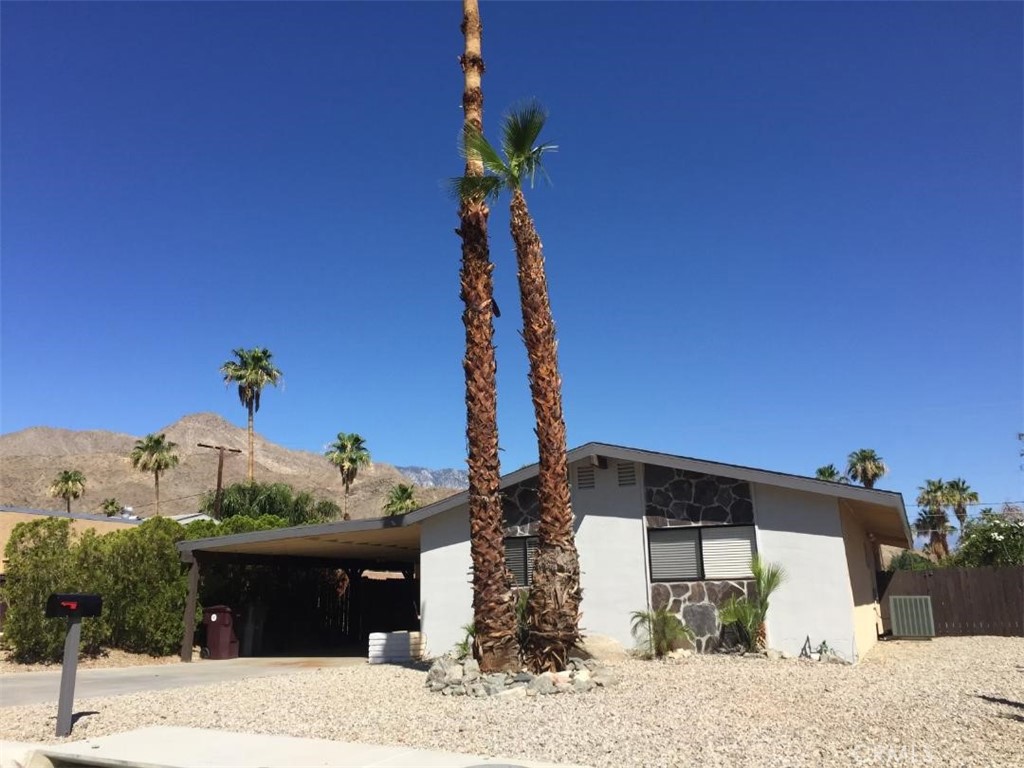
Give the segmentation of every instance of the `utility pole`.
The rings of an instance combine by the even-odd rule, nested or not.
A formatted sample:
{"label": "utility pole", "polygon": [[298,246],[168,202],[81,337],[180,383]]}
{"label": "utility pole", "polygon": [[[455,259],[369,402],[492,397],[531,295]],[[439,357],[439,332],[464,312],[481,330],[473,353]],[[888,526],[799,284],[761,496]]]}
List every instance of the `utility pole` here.
{"label": "utility pole", "polygon": [[242,453],[242,450],[220,445],[211,445],[197,442],[197,446],[205,448],[217,450],[219,455],[218,462],[217,483],[216,487],[214,513],[215,519],[220,520],[221,518],[223,495],[223,468],[225,451],[233,453]]}

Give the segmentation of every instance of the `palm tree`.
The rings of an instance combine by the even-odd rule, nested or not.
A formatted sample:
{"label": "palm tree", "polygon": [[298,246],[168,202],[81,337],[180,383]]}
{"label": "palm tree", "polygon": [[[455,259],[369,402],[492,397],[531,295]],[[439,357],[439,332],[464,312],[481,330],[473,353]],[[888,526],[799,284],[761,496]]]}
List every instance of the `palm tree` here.
{"label": "palm tree", "polygon": [[940,559],[949,553],[947,536],[950,529],[946,508],[949,504],[948,486],[940,479],[935,480],[927,479],[924,486],[919,487],[919,493],[916,502],[920,510],[914,526],[917,534],[929,536],[929,548],[933,556]]}
{"label": "palm tree", "polygon": [[819,467],[816,471],[815,475],[817,479],[821,480],[846,484],[849,483],[849,478],[839,472],[838,468],[833,463]]}
{"label": "palm tree", "polygon": [[123,505],[115,498],[106,498],[101,505],[101,510],[109,517],[115,516],[117,514],[123,509]]}
{"label": "palm tree", "polygon": [[389,490],[383,508],[384,513],[388,516],[401,515],[419,508],[419,504],[414,497],[414,489],[412,485],[398,483],[392,486]]}
{"label": "palm tree", "polygon": [[967,522],[968,513],[967,506],[978,503],[980,498],[977,492],[973,491],[965,480],[960,477],[946,483],[947,498],[959,523],[959,528],[961,535]]}
{"label": "palm tree", "polygon": [[888,473],[888,469],[883,460],[873,449],[861,449],[851,453],[848,458],[847,476],[852,480],[859,482],[866,488],[870,489],[874,487],[876,481]]}
{"label": "palm tree", "polygon": [[62,498],[66,501],[66,510],[69,515],[71,511],[70,504],[72,500],[77,499],[84,495],[86,479],[83,473],[78,470],[62,470],[54,480],[49,489],[50,496]]}
{"label": "palm tree", "polygon": [[502,121],[502,157],[477,130],[468,130],[465,136],[466,156],[480,156],[487,176],[465,176],[454,183],[462,199],[478,195],[497,196],[504,189],[510,193],[511,232],[516,251],[523,326],[522,332],[529,360],[529,380],[535,414],[539,464],[538,477],[539,522],[538,545],[528,607],[530,633],[524,653],[528,665],[535,670],[564,668],[571,650],[579,640],[579,608],[581,600],[578,554],[574,543],[568,474],[566,437],[557,354],[556,334],[549,299],[541,241],[521,190],[526,179],[532,184],[537,173],[545,175],[542,158],[555,145],[537,142],[548,115],[539,104],[532,102],[510,112]]}
{"label": "palm tree", "polygon": [[370,454],[366,448],[364,439],[356,433],[347,434],[339,431],[336,441],[328,446],[325,455],[331,463],[337,467],[340,471],[344,489],[343,506],[343,514],[347,514],[347,504],[350,488],[357,476],[360,467],[369,465],[371,460]]}
{"label": "palm tree", "polygon": [[248,412],[248,464],[247,477],[250,484],[254,479],[254,414],[259,410],[262,389],[268,385],[277,386],[284,374],[272,363],[272,354],[267,348],[255,347],[251,349],[237,348],[231,352],[238,359],[226,361],[221,367],[220,371],[223,375],[225,384],[237,384],[239,400]]}
{"label": "palm tree", "polygon": [[[519,649],[513,579],[505,561],[503,512],[501,507],[496,394],[496,358],[493,340],[493,265],[489,257],[488,226],[489,208],[484,194],[462,196],[458,211],[460,226],[456,231],[461,239],[460,294],[464,307],[462,318],[465,329],[466,349],[464,360],[469,514],[475,636],[473,651],[483,672],[517,671],[519,664]],[[464,132],[482,132],[483,94],[481,86],[484,69],[481,44],[481,25],[477,0],[463,0],[462,30],[465,48],[459,59],[463,73]],[[480,157],[467,152],[465,160],[465,177],[482,177],[485,171]]]}
{"label": "palm tree", "polygon": [[177,447],[175,443],[168,441],[165,434],[149,434],[137,441],[129,457],[131,465],[138,470],[145,472],[152,472],[154,476],[156,503],[156,515],[160,516],[160,473],[177,466],[179,462],[179,456],[174,452]]}

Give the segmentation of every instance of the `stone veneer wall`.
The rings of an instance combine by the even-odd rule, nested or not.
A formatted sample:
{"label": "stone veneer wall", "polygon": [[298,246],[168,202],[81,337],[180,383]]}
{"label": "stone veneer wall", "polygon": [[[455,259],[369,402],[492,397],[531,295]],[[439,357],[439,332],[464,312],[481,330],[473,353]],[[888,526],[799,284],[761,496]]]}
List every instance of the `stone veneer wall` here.
{"label": "stone veneer wall", "polygon": [[536,535],[539,522],[539,503],[536,477],[523,481],[507,488],[502,491],[502,504],[506,536],[529,536]]}
{"label": "stone veneer wall", "polygon": [[718,609],[731,597],[754,597],[755,585],[752,580],[735,580],[731,581],[700,581],[671,583],[659,582],[651,585],[651,605],[654,610],[665,608],[680,617],[695,634],[694,647],[697,652],[709,652],[719,648],[722,638],[722,627],[718,617]]}
{"label": "stone veneer wall", "polygon": [[655,465],[644,464],[645,515],[648,528],[717,524],[754,524],[754,514],[750,484],[745,481]]}

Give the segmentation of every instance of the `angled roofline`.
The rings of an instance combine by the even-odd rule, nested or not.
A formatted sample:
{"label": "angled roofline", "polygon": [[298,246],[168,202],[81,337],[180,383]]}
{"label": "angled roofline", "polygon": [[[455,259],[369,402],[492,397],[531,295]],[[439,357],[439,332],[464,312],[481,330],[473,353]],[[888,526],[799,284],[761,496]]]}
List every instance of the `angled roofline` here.
{"label": "angled roofline", "polygon": [[[865,488],[798,475],[598,442],[589,442],[569,451],[567,457],[569,464],[596,456],[619,460],[653,464],[708,474],[723,475],[735,479],[886,506],[899,512],[908,543],[912,545],[913,541],[902,496],[899,492]],[[468,503],[468,491],[463,491],[400,516],[299,526],[181,542],[177,545],[183,557],[191,557],[186,554],[215,544],[219,548],[225,546],[272,541],[300,535],[305,536],[355,532],[413,525]],[[502,489],[536,476],[539,464],[534,463],[502,476],[499,483]]]}
{"label": "angled roofline", "polygon": [[145,519],[133,519],[125,518],[120,515],[109,516],[89,513],[81,513],[52,510],[43,510],[18,506],[0,505],[0,512],[8,512],[66,519],[98,522],[128,524],[141,524]]}

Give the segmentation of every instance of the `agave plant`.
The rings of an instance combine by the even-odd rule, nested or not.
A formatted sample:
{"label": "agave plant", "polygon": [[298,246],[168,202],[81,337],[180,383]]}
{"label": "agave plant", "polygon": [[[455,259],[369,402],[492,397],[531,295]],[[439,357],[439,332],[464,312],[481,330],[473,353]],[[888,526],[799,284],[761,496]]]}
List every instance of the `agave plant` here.
{"label": "agave plant", "polygon": [[631,633],[645,656],[659,658],[688,641],[692,641],[694,636],[692,631],[678,616],[664,608],[654,610],[636,611],[632,613]]}

